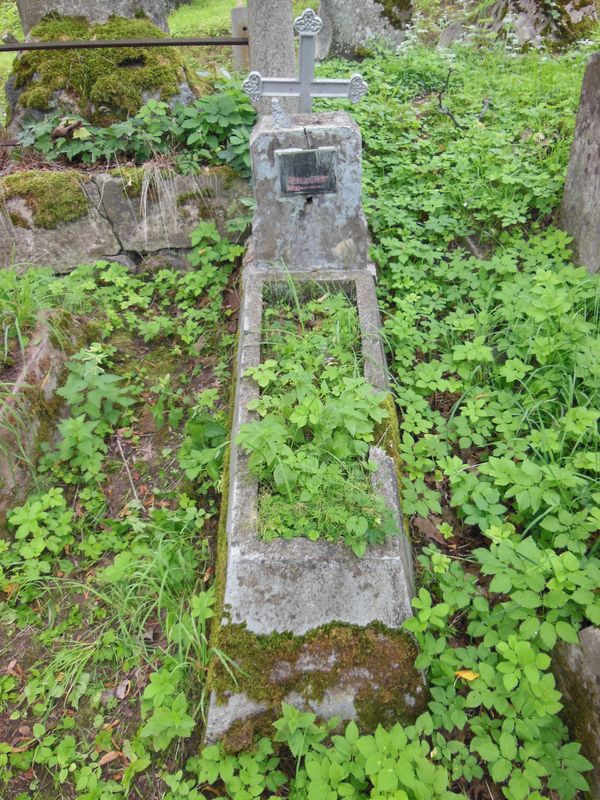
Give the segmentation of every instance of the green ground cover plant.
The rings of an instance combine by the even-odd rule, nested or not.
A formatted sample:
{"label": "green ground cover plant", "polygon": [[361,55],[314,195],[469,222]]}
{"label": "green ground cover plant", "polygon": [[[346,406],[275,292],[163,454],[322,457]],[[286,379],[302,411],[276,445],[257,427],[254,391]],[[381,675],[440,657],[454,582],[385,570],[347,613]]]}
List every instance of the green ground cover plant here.
{"label": "green ground cover plant", "polygon": [[[234,340],[226,319],[233,312],[223,303],[242,248],[221,238],[212,224],[203,222],[195,233],[189,271],[167,269],[137,275],[120,265],[96,264],[59,278],[44,270],[31,270],[20,277],[8,270],[3,279],[25,336],[38,293],[45,309],[61,304],[66,297],[78,315],[87,317],[91,341],[71,358],[60,394],[69,409],[38,463],[31,495],[8,513],[7,536],[0,541],[0,662],[13,665],[0,682],[0,792],[3,797],[65,797],[65,792],[86,800],[133,795],[162,798],[166,786],[158,777],[165,763],[194,751],[202,719],[204,675],[211,658],[224,658],[208,644],[214,598],[211,576],[211,541],[222,462],[214,431],[224,435],[227,378]],[[212,427],[205,442],[197,432],[209,413]],[[201,460],[207,441],[214,446],[210,460]],[[145,774],[155,763],[157,772],[151,781]],[[198,467],[186,478],[189,460]]]}
{"label": "green ground cover plant", "polygon": [[[169,158],[182,174],[193,174],[203,166],[226,164],[245,177],[250,174],[249,137],[256,115],[247,97],[235,84],[223,83],[216,86],[216,92],[185,105],[178,103],[173,107],[164,101],[150,100],[125,120],[103,127],[92,125],[82,117],[75,115],[66,117],[60,113],[47,115],[43,120],[27,123],[18,137],[23,147],[32,147],[50,161],[87,164],[129,162],[141,163],[158,158]],[[55,130],[61,127],[65,130],[70,128],[72,133],[56,137]]]}
{"label": "green ground cover plant", "polygon": [[[335,730],[290,707],[249,753],[229,753],[220,745],[198,755],[205,670],[211,656],[208,635],[213,608],[213,535],[228,427],[225,398],[233,347],[231,291],[240,251],[205,224],[195,237],[191,272],[134,273],[120,265],[96,264],[59,281],[77,312],[98,318],[100,331],[70,362],[62,397],[72,407],[42,459],[31,495],[8,515],[9,536],[0,542],[0,784],[2,797],[174,800],[226,797],[367,798],[489,797],[522,800],[582,798],[588,764],[560,718],[561,698],[551,669],[555,643],[575,641],[581,626],[599,624],[598,349],[598,282],[573,266],[567,237],[553,225],[565,174],[581,77],[592,43],[555,55],[468,44],[446,53],[424,48],[412,39],[398,54],[376,52],[361,65],[372,91],[354,110],[364,135],[365,204],[374,239],[391,372],[400,418],[404,467],[403,501],[419,556],[415,616],[407,625],[421,648],[416,666],[426,670],[431,692],[429,707],[413,726],[365,735],[351,726]],[[36,271],[3,279],[2,314],[5,336],[17,342],[15,319],[27,336],[38,302],[45,308],[54,277]],[[291,320],[277,320],[276,345],[284,346]],[[279,359],[293,361],[298,335]],[[339,76],[335,61],[321,70]],[[269,390],[280,379],[264,373]]]}
{"label": "green ground cover plant", "polygon": [[359,557],[364,554],[368,545],[380,542],[394,531],[394,524],[381,499],[374,494],[370,480],[373,468],[369,461],[369,445],[376,443],[377,430],[386,418],[385,395],[374,391],[364,377],[358,314],[354,305],[342,292],[326,292],[309,301],[298,297],[297,287],[291,286],[290,295],[265,308],[263,323],[263,363],[245,373],[261,388],[260,399],[250,402],[249,409],[257,412],[260,420],[243,424],[237,441],[249,455],[249,469],[259,479],[258,532],[266,540],[304,536],[312,540],[343,541]]}

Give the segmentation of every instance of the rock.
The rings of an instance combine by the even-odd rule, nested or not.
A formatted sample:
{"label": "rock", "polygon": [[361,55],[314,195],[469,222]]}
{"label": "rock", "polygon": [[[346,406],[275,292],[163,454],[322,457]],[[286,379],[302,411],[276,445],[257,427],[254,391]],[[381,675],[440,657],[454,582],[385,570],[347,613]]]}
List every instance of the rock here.
{"label": "rock", "polygon": [[168,12],[168,3],[164,0],[111,0],[110,4],[101,0],[87,0],[83,4],[78,0],[16,0],[18,10],[24,32],[27,36],[33,27],[39,23],[44,17],[53,12],[61,16],[83,16],[91,23],[105,23],[112,16],[117,16],[129,19],[137,18],[142,11],[157,27],[168,32],[167,16]]}
{"label": "rock", "polygon": [[583,753],[593,765],[593,771],[586,774],[586,778],[591,785],[591,798],[600,798],[600,628],[590,627],[580,632],[579,645],[561,643],[555,649],[553,656],[552,667],[559,689],[563,696],[564,716],[573,738],[581,744]]}
{"label": "rock", "polygon": [[400,44],[405,38],[403,31],[411,20],[413,7],[410,0],[334,0],[321,0],[319,14],[323,21],[323,29],[318,39],[317,53],[319,58],[330,56],[355,57],[374,40],[382,39],[394,44]]}
{"label": "rock", "polygon": [[235,178],[228,167],[208,168],[198,176],[183,176],[176,174],[147,173],[142,169],[122,170],[112,175],[104,174],[96,175],[93,180],[99,191],[100,205],[103,216],[110,220],[114,233],[124,250],[140,253],[149,253],[176,248],[191,248],[190,235],[201,219],[214,220],[223,236],[227,233],[226,224],[231,215],[235,215],[239,201],[247,191],[245,182]]}
{"label": "rock", "polygon": [[228,166],[205,169],[201,175],[185,177],[174,174],[161,175],[159,171],[147,174],[145,168],[125,168],[112,174],[89,174],[84,180],[74,171],[31,171],[15,173],[0,180],[0,267],[18,263],[49,266],[59,273],[68,272],[80,264],[104,260],[114,260],[137,269],[144,254],[158,254],[149,267],[161,264],[178,268],[186,266],[185,257],[191,246],[191,234],[201,219],[214,220],[223,236],[230,235],[226,226],[230,219],[246,212],[241,203],[247,192],[247,183],[237,177]]}
{"label": "rock", "polygon": [[[68,272],[81,263],[92,263],[99,259],[118,254],[121,248],[109,221],[98,212],[99,194],[93,183],[83,183],[79,188],[83,202],[74,194],[71,200],[60,206],[55,202],[53,208],[47,208],[42,202],[43,198],[35,172],[10,175],[0,182],[0,193],[4,192],[5,198],[0,208],[0,265],[27,264],[52,267],[57,273]],[[63,195],[72,187],[66,182],[71,176],[67,173],[41,173],[38,181],[44,181],[48,176],[61,178],[50,183],[50,191],[57,191],[56,199],[69,200]],[[7,190],[13,178],[19,178],[21,183],[13,183],[21,194],[15,192],[14,188]],[[51,214],[55,209],[61,214],[57,218]]]}
{"label": "rock", "polygon": [[467,28],[459,23],[452,23],[442,30],[440,34],[438,45],[441,48],[449,48],[455,43],[464,39],[468,32]]}
{"label": "rock", "polygon": [[[361,204],[361,136],[357,125],[347,113],[334,112],[315,115],[294,115],[290,128],[278,128],[271,117],[263,117],[254,129],[250,143],[256,204],[253,227],[256,260],[260,262],[282,262],[292,269],[311,269],[317,264],[332,268],[367,267],[368,230]],[[306,150],[308,140],[311,149],[322,147],[334,149],[333,171],[336,179],[335,190],[324,193],[283,195],[280,188],[280,172],[281,154],[291,150]]]}
{"label": "rock", "polygon": [[594,0],[573,0],[569,3],[561,2],[549,5],[540,0],[497,0],[482,11],[482,17],[490,21],[489,27],[496,32],[501,32],[509,26],[516,36],[520,45],[538,44],[545,40],[560,42],[567,42],[576,38],[577,30],[584,22],[596,22],[598,18]]}
{"label": "rock", "polygon": [[574,137],[564,191],[560,215],[560,224],[573,238],[574,262],[585,267],[592,273],[598,271],[600,264],[600,154],[598,148],[600,137],[600,53],[595,53],[588,63],[584,77]]}
{"label": "rock", "polygon": [[[176,48],[131,48],[104,49],[101,59],[97,50],[29,51],[18,55],[13,64],[7,92],[10,128],[13,135],[29,119],[38,120],[55,111],[79,115],[95,124],[106,125],[136,113],[148,99],[153,98],[174,104],[178,99],[187,102],[194,98],[187,79],[187,71],[181,55]],[[147,19],[127,19],[112,16],[107,23],[91,23],[82,17],[47,17],[32,29],[31,36],[44,41],[106,39],[157,39],[166,35]]]}
{"label": "rock", "polygon": [[[297,71],[293,24],[292,0],[248,0],[248,30],[250,45],[250,67],[252,71],[258,71],[265,77],[273,78],[278,77],[289,78],[295,76]],[[269,98],[263,98],[256,106],[260,113],[270,113],[271,103]],[[296,110],[297,106],[292,99],[282,101],[290,111]]]}
{"label": "rock", "polygon": [[31,336],[20,365],[12,375],[5,375],[3,385],[6,391],[0,412],[0,521],[0,530],[4,527],[6,513],[24,500],[30,488],[32,475],[28,464],[35,461],[41,441],[48,441],[58,420],[61,403],[56,404],[55,395],[70,352],[77,337],[72,333],[72,340],[64,340],[65,349],[58,348],[53,342],[52,326],[46,317],[41,317]]}

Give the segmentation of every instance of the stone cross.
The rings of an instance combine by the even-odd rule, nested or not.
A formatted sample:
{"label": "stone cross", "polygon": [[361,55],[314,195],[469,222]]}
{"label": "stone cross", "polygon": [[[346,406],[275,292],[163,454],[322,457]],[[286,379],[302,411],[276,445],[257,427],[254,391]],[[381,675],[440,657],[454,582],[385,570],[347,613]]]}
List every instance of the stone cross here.
{"label": "stone cross", "polygon": [[315,79],[316,38],[322,27],[322,21],[310,7],[294,21],[294,29],[300,36],[299,75],[297,79],[275,78],[263,78],[259,72],[251,72],[242,87],[253,102],[258,102],[261,97],[298,97],[298,112],[303,113],[312,113],[312,97],[329,97],[346,98],[354,103],[359,102],[368,90],[367,84],[360,74],[354,74],[350,80],[331,79],[323,80]]}

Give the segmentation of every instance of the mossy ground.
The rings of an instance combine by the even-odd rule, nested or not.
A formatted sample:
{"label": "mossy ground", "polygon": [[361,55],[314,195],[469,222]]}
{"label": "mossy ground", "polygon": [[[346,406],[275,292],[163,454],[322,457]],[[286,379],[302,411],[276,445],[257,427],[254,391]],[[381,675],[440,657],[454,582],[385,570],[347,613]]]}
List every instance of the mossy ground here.
{"label": "mossy ground", "polygon": [[[22,91],[19,102],[22,107],[44,111],[49,110],[57,93],[62,93],[76,110],[95,124],[106,124],[136,112],[150,96],[167,100],[177,95],[186,75],[183,59],[176,48],[140,48],[132,47],[103,50],[67,50],[56,52],[34,51],[25,53],[16,60],[13,67],[16,88]],[[104,24],[90,24],[84,18],[50,16],[33,28],[31,34],[34,38],[46,41],[65,40],[162,38],[166,35],[145,18],[130,20],[114,17]]]}
{"label": "mossy ground", "polygon": [[[89,207],[88,200],[81,183],[82,176],[74,170],[62,171],[47,171],[29,170],[12,174],[0,179],[0,199],[9,200],[15,198],[22,198],[31,212],[33,222],[35,226],[46,229],[54,229],[63,223],[79,219],[88,213]],[[19,215],[12,223],[27,226],[29,222]]]}

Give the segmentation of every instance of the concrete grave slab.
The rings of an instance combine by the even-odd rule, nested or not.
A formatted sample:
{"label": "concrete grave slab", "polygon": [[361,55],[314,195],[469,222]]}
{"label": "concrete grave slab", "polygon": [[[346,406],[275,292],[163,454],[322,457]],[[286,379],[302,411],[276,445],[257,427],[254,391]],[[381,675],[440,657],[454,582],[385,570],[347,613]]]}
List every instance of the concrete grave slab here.
{"label": "concrete grave slab", "polygon": [[[253,227],[256,261],[283,263],[290,269],[312,270],[318,264],[324,269],[360,269],[366,267],[369,241],[367,225],[361,204],[362,169],[361,164],[361,136],[358,126],[348,114],[341,112],[318,114],[297,114],[291,118],[289,127],[279,127],[272,117],[263,117],[255,127],[250,142],[256,206]],[[287,153],[334,152],[335,190],[322,192],[305,189],[299,184],[290,186],[289,194],[282,190],[281,160]],[[329,176],[310,175],[316,188],[319,178]]]}
{"label": "concrete grave slab", "polygon": [[[291,273],[264,262],[251,262],[245,265],[239,334],[237,380],[229,470],[230,480],[225,534],[227,539],[226,574],[223,601],[224,614],[216,645],[235,660],[227,644],[240,637],[242,654],[255,648],[278,650],[279,644],[267,644],[279,635],[286,643],[277,660],[256,677],[268,696],[236,690],[235,684],[225,691],[213,688],[206,738],[210,742],[222,737],[230,727],[246,718],[278,713],[282,698],[326,717],[337,714],[347,719],[360,717],[367,687],[376,688],[386,682],[382,674],[395,675],[394,691],[386,683],[385,694],[396,694],[379,708],[397,709],[400,702],[407,714],[420,707],[425,694],[421,675],[414,670],[415,644],[398,629],[410,615],[414,585],[411,544],[404,532],[396,474],[397,464],[383,446],[371,448],[371,458],[377,465],[372,485],[385,499],[396,520],[399,534],[379,546],[369,548],[363,559],[357,559],[345,545],[299,539],[264,542],[257,535],[258,483],[248,469],[248,456],[234,443],[240,426],[256,417],[246,406],[259,395],[259,387],[244,373],[261,361],[261,323],[266,286],[290,280],[312,282],[344,290],[355,299],[358,309],[366,378],[378,390],[389,391],[386,366],[379,333],[380,323],[373,276],[365,269],[332,270],[316,269]],[[362,660],[357,651],[364,643],[368,653]],[[286,668],[286,658],[293,641],[294,654]],[[325,681],[329,684],[321,692],[314,689]],[[348,660],[348,647],[357,657]],[[332,640],[327,639],[326,630],[332,631]],[[246,674],[253,669],[243,664]]]}

